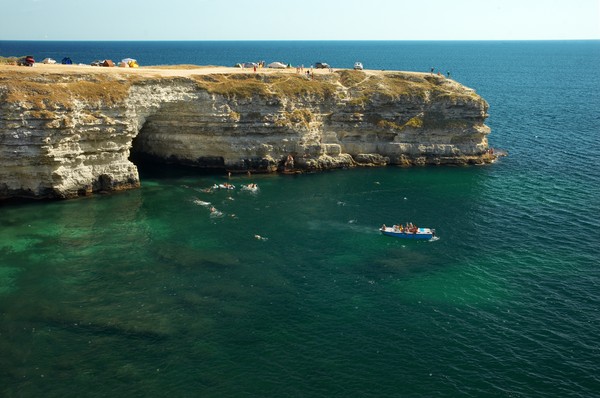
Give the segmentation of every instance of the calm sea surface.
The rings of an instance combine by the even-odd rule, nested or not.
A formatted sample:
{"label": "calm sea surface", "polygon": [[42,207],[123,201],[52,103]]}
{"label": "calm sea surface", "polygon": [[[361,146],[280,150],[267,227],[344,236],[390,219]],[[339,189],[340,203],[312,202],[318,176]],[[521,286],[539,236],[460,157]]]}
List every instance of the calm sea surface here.
{"label": "calm sea surface", "polygon": [[[59,202],[0,204],[0,397],[104,397],[108,396],[181,397],[458,397],[600,397],[600,74],[600,42],[0,42],[1,56],[69,57],[85,64],[95,59],[134,57],[143,65],[183,63],[227,65],[249,60],[279,61],[309,65],[319,60],[347,68],[359,59],[367,68],[427,71],[432,67],[477,90],[490,104],[491,146],[508,150],[510,155],[491,166],[358,169],[293,176],[232,177],[232,184],[255,182],[261,187],[255,194],[239,190],[208,193],[201,190],[227,178],[194,170],[140,165],[143,188],[119,194]],[[380,236],[378,226],[409,221],[438,230],[439,241],[411,242]],[[208,201],[220,212],[211,215]]]}

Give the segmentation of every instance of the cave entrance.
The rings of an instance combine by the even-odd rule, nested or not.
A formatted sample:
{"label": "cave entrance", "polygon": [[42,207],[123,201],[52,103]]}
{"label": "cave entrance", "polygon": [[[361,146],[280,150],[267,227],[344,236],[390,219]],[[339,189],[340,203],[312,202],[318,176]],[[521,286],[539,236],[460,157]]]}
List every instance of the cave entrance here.
{"label": "cave entrance", "polygon": [[[223,175],[227,173],[223,157],[200,157],[193,159],[179,157],[172,154],[182,147],[181,137],[190,134],[176,129],[170,125],[165,126],[158,122],[153,117],[149,117],[132,141],[129,160],[136,165],[141,181],[145,178],[168,178],[186,175]],[[189,149],[185,148],[188,153]]]}

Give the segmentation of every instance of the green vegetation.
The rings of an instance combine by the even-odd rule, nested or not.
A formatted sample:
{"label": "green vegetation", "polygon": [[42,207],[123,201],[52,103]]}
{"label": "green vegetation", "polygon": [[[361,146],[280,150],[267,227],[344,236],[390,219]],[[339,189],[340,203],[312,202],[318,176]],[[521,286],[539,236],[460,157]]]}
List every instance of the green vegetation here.
{"label": "green vegetation", "polygon": [[401,130],[402,128],[402,126],[401,126],[396,123],[392,121],[386,120],[379,120],[376,125],[380,128],[385,129]]}
{"label": "green vegetation", "polygon": [[403,131],[407,128],[417,129],[424,128],[429,129],[452,130],[456,130],[465,129],[472,125],[469,121],[461,119],[445,119],[443,116],[432,114],[421,117],[417,116],[413,117],[403,124],[399,124],[393,121],[383,119],[376,122],[376,124],[379,128],[386,129],[390,129],[399,131]]}
{"label": "green vegetation", "polygon": [[424,127],[424,122],[422,118],[415,116],[407,121],[405,124],[400,125],[392,121],[386,120],[385,119],[381,120],[376,123],[377,126],[384,129],[390,129],[402,131],[408,128],[412,128],[416,129]]}
{"label": "green vegetation", "polygon": [[472,123],[462,119],[452,119],[436,118],[430,117],[432,118],[427,118],[424,122],[424,127],[431,129],[441,129],[456,130],[468,128]]}
{"label": "green vegetation", "polygon": [[306,109],[295,109],[291,112],[284,112],[282,118],[278,119],[275,123],[276,126],[281,127],[287,127],[296,126],[300,125],[305,128],[309,128],[310,123],[313,121],[313,115],[310,110]]}
{"label": "green vegetation", "polygon": [[16,65],[18,60],[25,57],[2,57],[0,55],[0,65]]}
{"label": "green vegetation", "polygon": [[403,127],[420,128],[422,128],[424,123],[422,118],[418,117],[414,117],[409,120],[409,121],[405,123]]}

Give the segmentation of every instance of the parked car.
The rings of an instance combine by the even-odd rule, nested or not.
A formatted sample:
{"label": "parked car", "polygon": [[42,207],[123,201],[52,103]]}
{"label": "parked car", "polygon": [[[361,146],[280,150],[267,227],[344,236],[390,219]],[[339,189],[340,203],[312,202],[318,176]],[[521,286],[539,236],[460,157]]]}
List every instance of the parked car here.
{"label": "parked car", "polygon": [[354,70],[363,70],[363,66],[361,62],[355,62],[354,66]]}
{"label": "parked car", "polygon": [[20,66],[33,66],[35,63],[35,61],[33,57],[31,56],[27,56],[18,60],[17,64]]}
{"label": "parked car", "polygon": [[328,69],[330,68],[329,64],[322,62],[316,62],[315,64],[315,68],[318,69]]}

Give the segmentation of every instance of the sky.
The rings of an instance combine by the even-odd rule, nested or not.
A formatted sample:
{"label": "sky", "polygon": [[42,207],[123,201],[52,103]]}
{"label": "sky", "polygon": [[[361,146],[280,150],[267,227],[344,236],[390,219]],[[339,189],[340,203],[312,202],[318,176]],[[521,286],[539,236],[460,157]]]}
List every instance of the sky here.
{"label": "sky", "polygon": [[600,0],[262,0],[0,0],[0,40],[579,40],[600,39]]}

